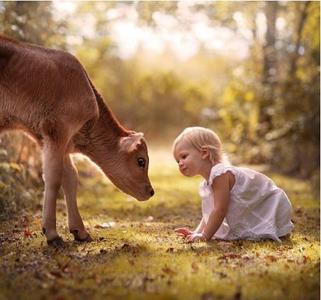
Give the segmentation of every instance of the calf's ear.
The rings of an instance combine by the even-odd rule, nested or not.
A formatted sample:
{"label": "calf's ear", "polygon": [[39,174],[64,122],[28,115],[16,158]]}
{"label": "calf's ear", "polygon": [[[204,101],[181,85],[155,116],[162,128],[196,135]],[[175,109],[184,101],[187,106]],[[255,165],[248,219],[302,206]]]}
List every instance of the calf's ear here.
{"label": "calf's ear", "polygon": [[121,137],[119,141],[119,147],[120,151],[128,152],[132,152],[138,150],[142,145],[143,137],[143,133],[138,133],[134,132],[136,133],[131,133],[130,135],[125,137]]}

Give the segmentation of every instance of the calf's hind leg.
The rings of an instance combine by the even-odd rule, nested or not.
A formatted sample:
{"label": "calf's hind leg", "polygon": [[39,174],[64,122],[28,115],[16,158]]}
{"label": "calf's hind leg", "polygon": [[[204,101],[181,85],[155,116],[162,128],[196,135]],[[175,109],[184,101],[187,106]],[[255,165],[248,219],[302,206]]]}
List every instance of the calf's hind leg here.
{"label": "calf's hind leg", "polygon": [[64,163],[62,185],[63,189],[67,206],[68,216],[68,223],[70,232],[72,233],[77,241],[91,241],[91,237],[85,229],[84,225],[78,210],[76,196],[78,184],[78,176],[77,171],[73,163],[69,154],[64,155]]}

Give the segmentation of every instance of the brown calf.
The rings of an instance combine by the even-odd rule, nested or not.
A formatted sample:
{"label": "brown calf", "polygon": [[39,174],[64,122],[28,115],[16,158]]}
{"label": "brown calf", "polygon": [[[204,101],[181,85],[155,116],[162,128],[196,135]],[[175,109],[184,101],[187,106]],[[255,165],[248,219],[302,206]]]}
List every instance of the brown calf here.
{"label": "brown calf", "polygon": [[87,156],[100,167],[107,177],[120,189],[126,193],[140,200],[148,200],[154,193],[148,177],[148,156],[147,147],[142,133],[137,133],[127,130],[120,125],[94,87],[82,66],[74,56],[65,52],[19,42],[0,36],[0,131],[12,129],[21,129],[36,140],[41,146],[43,150],[43,170],[45,185],[43,215],[43,229],[49,244],[59,245],[63,243],[56,230],[56,202],[58,191],[62,185],[67,205],[69,228],[76,240],[85,241],[90,240],[90,236],[85,229],[77,207],[76,194],[78,181],[77,172],[70,157],[71,153],[80,152]]}

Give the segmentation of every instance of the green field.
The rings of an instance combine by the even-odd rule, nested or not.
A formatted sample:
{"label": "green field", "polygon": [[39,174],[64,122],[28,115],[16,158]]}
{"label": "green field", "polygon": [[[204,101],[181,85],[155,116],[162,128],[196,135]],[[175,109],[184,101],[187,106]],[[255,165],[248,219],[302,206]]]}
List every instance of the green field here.
{"label": "green field", "polygon": [[66,247],[60,249],[48,248],[41,232],[41,210],[24,212],[8,221],[0,223],[0,299],[179,299],[319,299],[320,252],[319,201],[311,196],[309,183],[270,172],[266,172],[279,186],[285,189],[294,207],[293,218],[295,228],[292,234],[281,243],[270,241],[255,242],[247,241],[224,242],[216,241],[187,244],[175,235],[174,228],[184,225],[195,226],[199,222],[201,205],[198,195],[198,186],[201,178],[185,178],[179,174],[174,162],[168,153],[154,150],[151,154],[150,177],[156,192],[155,196],[146,202],[139,202],[118,191],[94,169],[83,168],[83,163],[78,163],[82,175],[78,201],[85,224],[93,238],[93,242],[84,244],[73,242],[72,237],[68,232],[65,208],[62,198],[58,204],[58,229],[66,243]]}

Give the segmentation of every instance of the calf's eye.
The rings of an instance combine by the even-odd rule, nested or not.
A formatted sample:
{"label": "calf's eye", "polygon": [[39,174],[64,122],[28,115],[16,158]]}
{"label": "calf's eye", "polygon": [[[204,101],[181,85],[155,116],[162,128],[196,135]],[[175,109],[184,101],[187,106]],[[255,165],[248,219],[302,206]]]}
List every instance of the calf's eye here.
{"label": "calf's eye", "polygon": [[141,168],[145,168],[146,162],[144,158],[138,158],[137,161],[138,166]]}

